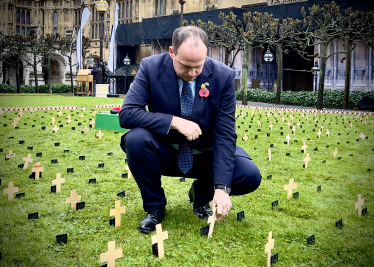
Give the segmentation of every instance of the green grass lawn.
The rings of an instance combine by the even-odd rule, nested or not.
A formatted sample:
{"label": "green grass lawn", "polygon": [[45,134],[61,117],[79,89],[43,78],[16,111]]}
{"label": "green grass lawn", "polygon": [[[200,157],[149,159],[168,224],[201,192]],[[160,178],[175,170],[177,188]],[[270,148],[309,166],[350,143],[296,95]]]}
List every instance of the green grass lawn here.
{"label": "green grass lawn", "polygon": [[[177,178],[163,177],[162,181],[168,201],[168,214],[162,224],[163,231],[168,231],[169,239],[164,242],[165,258],[160,260],[152,255],[151,236],[138,233],[137,226],[144,216],[140,193],[134,179],[121,178],[126,171],[125,156],[119,146],[121,133],[103,129],[104,136],[100,139],[94,137],[98,129],[90,129],[86,135],[80,132],[100,109],[87,108],[80,119],[81,110],[67,110],[59,119],[56,111],[25,112],[17,125],[20,129],[13,129],[12,123],[17,116],[17,112],[6,112],[0,118],[1,191],[8,187],[8,182],[13,182],[25,196],[11,201],[1,193],[0,198],[0,250],[2,257],[0,266],[100,266],[100,254],[106,252],[108,242],[115,240],[117,249],[123,249],[123,258],[116,260],[116,266],[266,266],[266,255],[264,251],[270,230],[276,242],[272,253],[279,252],[279,261],[274,266],[373,266],[374,226],[373,214],[374,208],[374,143],[372,117],[368,117],[368,124],[364,126],[365,115],[361,120],[352,114],[344,116],[317,114],[318,123],[310,113],[309,120],[303,119],[301,113],[293,112],[295,125],[299,120],[302,128],[297,127],[295,136],[287,126],[291,112],[284,112],[285,123],[277,112],[270,112],[270,119],[266,117],[267,111],[256,112],[252,120],[251,109],[243,109],[244,113],[237,118],[237,143],[247,151],[259,167],[263,177],[262,183],[258,190],[246,196],[232,197],[233,206],[228,217],[222,222],[216,224],[213,237],[209,239],[200,236],[200,228],[207,226],[207,220],[199,220],[192,212],[187,193],[193,180],[188,178],[183,184]],[[104,99],[52,96],[0,96],[0,106],[91,106],[100,104],[121,103],[122,99]],[[122,226],[118,228],[109,225],[110,211],[114,206],[116,200],[121,200],[121,206],[126,206],[126,213],[122,215]],[[75,190],[86,204],[83,210],[72,210],[66,199],[70,194],[70,190]],[[293,177],[298,187],[294,192],[299,192],[299,199],[287,199],[287,192],[283,188]],[[359,217],[354,207],[359,193],[363,197],[369,215]],[[60,193],[51,193],[51,180],[56,178],[58,172],[67,181],[62,184]],[[39,162],[45,168],[39,181],[28,178],[35,163]],[[307,143],[310,160],[307,170],[303,168],[305,154],[301,153],[303,141]],[[34,160],[25,171],[18,167],[29,152]],[[57,244],[55,235],[68,233],[68,244]],[[56,117],[57,125],[63,125],[57,133],[52,133],[51,116]],[[239,223],[236,218],[236,213],[245,210],[245,219]],[[316,245],[307,245],[307,236],[315,235]],[[17,155],[11,160],[4,160],[10,149]],[[28,214],[38,212],[39,220],[28,220]],[[341,230],[335,227],[335,221],[343,219],[343,226]],[[275,200],[279,201],[279,208],[272,209],[270,204]],[[317,133],[323,123],[324,129],[321,138],[317,138]],[[272,144],[272,161],[268,161],[268,150]],[[358,139],[361,131],[369,138],[364,140]],[[88,184],[90,178],[97,178],[97,184]],[[72,114],[70,125],[66,124],[67,115]],[[285,144],[287,134],[291,136],[290,145]],[[116,195],[123,190],[127,193],[124,198]],[[337,146],[338,154],[334,160],[333,152]],[[246,141],[241,140],[245,133],[250,138]],[[51,164],[51,159],[58,159],[58,164]],[[74,168],[74,173],[67,173],[67,168]],[[331,133],[329,138],[325,133],[327,127]],[[269,123],[274,124],[273,131],[269,130]],[[42,157],[36,157],[36,152],[42,152]],[[104,163],[104,168],[98,168],[98,163]],[[262,127],[257,125],[257,120],[261,121]],[[86,160],[78,160],[84,155]],[[321,192],[316,191],[321,184]]]}

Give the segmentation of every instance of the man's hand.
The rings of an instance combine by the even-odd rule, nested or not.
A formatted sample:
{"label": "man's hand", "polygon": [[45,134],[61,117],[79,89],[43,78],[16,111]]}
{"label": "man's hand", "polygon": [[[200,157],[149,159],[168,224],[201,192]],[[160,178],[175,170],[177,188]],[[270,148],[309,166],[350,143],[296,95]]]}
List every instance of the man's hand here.
{"label": "man's hand", "polygon": [[217,223],[223,220],[228,214],[230,209],[231,209],[232,205],[230,198],[230,196],[221,189],[215,189],[215,193],[213,198],[212,207],[213,209],[216,208]]}
{"label": "man's hand", "polygon": [[170,129],[175,129],[180,133],[185,136],[188,141],[191,141],[197,139],[202,133],[200,128],[199,125],[194,122],[178,117],[174,116],[171,122]]}

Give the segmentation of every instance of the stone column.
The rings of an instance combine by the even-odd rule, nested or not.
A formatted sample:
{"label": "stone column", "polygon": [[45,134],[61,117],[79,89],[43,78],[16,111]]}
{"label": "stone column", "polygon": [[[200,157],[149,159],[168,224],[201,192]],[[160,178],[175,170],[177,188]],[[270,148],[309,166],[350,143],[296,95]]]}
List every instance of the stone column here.
{"label": "stone column", "polygon": [[373,62],[373,58],[372,60],[373,54],[373,50],[369,45],[368,48],[368,53],[369,51],[368,56],[369,54],[368,63],[368,84],[367,91],[371,91],[372,84],[372,80],[373,66],[372,68]]}
{"label": "stone column", "polygon": [[[353,85],[354,85],[355,76],[356,60],[356,47],[352,52],[352,58],[351,71],[350,69],[351,73],[350,90],[350,91],[354,91]],[[345,70],[348,71],[350,70]]]}
{"label": "stone column", "polygon": [[[332,90],[336,90],[336,82],[337,74],[338,58],[338,54],[335,54],[333,57],[333,65],[331,69],[332,74],[333,78],[332,85]],[[338,48],[338,40],[334,40],[333,42],[334,48],[334,53],[336,53]],[[331,76],[331,73],[330,74]]]}

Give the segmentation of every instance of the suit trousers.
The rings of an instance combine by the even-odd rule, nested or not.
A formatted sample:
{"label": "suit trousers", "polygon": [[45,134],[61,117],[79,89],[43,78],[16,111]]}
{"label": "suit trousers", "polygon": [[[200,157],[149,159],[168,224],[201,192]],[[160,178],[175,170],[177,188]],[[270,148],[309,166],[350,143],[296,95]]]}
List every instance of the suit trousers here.
{"label": "suit trousers", "polygon": [[[214,191],[213,152],[210,151],[193,155],[193,166],[191,170],[184,175],[178,166],[178,155],[179,151],[172,147],[165,139],[155,135],[146,129],[142,128],[134,128],[126,134],[121,144],[122,148],[126,153],[127,158],[127,162],[134,178],[140,190],[143,201],[143,207],[146,212],[154,211],[161,205],[167,205],[164,191],[161,184],[161,176],[168,176],[192,178],[196,179],[194,186],[196,204],[201,206],[207,204],[213,199]],[[235,156],[235,166],[230,195],[244,195],[254,191],[259,187],[262,178],[258,167],[248,158],[240,156]]]}

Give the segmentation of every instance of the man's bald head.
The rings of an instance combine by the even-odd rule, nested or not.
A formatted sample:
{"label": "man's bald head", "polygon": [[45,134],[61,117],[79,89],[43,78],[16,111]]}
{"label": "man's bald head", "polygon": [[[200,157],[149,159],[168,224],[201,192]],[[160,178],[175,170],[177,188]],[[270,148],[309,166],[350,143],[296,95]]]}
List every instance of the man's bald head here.
{"label": "man's bald head", "polygon": [[172,41],[172,47],[175,55],[176,53],[177,55],[177,51],[181,44],[191,37],[195,39],[194,46],[198,46],[200,41],[205,45],[208,50],[208,37],[205,31],[198,27],[194,26],[183,26],[185,27],[180,27],[175,30],[173,34]]}

